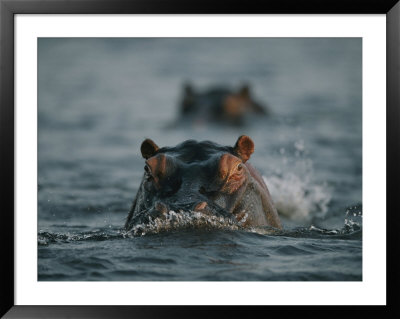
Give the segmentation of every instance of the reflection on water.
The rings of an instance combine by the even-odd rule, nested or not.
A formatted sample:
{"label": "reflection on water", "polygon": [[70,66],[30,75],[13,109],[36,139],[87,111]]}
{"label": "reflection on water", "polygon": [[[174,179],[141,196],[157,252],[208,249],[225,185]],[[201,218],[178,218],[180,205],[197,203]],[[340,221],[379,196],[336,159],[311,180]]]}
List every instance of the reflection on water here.
{"label": "reflection on water", "polygon": [[[39,280],[361,280],[361,230],[362,158],[361,39],[340,38],[314,39],[214,39],[42,39],[38,41],[38,218]],[[143,162],[139,148],[144,138],[150,137],[160,146],[173,146],[187,139],[210,140],[225,145],[234,145],[238,135],[248,134],[255,141],[255,151],[250,161],[264,176],[285,228],[283,234],[274,234],[261,230],[196,230],[190,227],[180,231],[132,237],[123,235],[120,230],[143,175]],[[271,113],[270,117],[254,119],[245,127],[209,125],[206,121],[184,126],[170,126],[176,119],[183,85],[188,81],[201,90],[220,85],[234,89],[248,82],[255,99],[268,105]]]}

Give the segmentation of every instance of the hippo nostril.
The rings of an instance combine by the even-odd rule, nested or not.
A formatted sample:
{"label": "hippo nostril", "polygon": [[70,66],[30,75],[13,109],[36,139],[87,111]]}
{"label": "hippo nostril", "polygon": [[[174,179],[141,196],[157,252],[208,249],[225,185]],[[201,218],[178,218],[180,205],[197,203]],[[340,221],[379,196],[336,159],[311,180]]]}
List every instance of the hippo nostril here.
{"label": "hippo nostril", "polygon": [[203,195],[207,192],[206,191],[204,187],[202,185],[199,190],[199,193]]}
{"label": "hippo nostril", "polygon": [[161,202],[157,202],[155,205],[155,209],[163,214],[167,214],[169,210],[167,206],[165,206],[167,205]]}
{"label": "hippo nostril", "polygon": [[197,204],[196,204],[194,208],[194,211],[202,211],[207,207],[207,203],[205,202],[201,202]]}

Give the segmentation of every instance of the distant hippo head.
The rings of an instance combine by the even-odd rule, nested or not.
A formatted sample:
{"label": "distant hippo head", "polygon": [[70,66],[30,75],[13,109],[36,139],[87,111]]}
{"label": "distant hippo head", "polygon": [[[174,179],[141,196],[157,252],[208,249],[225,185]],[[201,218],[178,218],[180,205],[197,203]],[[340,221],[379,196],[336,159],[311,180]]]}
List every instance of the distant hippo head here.
{"label": "distant hippo head", "polygon": [[198,121],[216,122],[239,125],[244,124],[244,119],[252,114],[259,116],[267,115],[268,111],[266,106],[261,106],[254,98],[251,93],[250,86],[244,85],[237,90],[233,91],[225,88],[215,87],[201,92],[197,90],[190,84],[185,84],[180,109],[182,116],[195,122]]}
{"label": "distant hippo head", "polygon": [[151,218],[161,218],[170,211],[201,212],[205,214],[223,217],[239,222],[244,226],[261,226],[265,225],[280,228],[281,226],[277,213],[273,205],[266,185],[261,177],[251,165],[247,162],[254,151],[254,142],[247,136],[240,136],[233,147],[219,145],[209,141],[198,142],[193,140],[188,140],[174,147],[165,147],[159,148],[151,139],[146,139],[141,146],[141,152],[145,162],[143,178],[125,225],[128,230],[137,224],[144,223]]}

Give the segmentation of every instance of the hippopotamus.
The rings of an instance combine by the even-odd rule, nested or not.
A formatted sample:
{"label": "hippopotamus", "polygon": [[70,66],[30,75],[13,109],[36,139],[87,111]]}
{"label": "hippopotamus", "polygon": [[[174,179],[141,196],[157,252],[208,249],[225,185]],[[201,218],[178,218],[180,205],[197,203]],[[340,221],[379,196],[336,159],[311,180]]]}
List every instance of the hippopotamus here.
{"label": "hippopotamus", "polygon": [[269,113],[267,107],[260,104],[252,97],[249,85],[244,85],[236,91],[221,87],[215,87],[202,92],[194,89],[192,85],[185,83],[180,104],[181,123],[202,124],[206,122],[212,122],[220,124],[237,125],[244,125],[246,118],[256,115],[258,117],[265,116]]}
{"label": "hippopotamus", "polygon": [[136,225],[145,223],[152,219],[161,218],[171,211],[199,212],[209,215],[226,218],[234,222],[240,223],[241,227],[268,226],[281,229],[281,223],[267,187],[259,173],[248,161],[254,150],[254,143],[250,137],[242,135],[237,140],[234,146],[223,146],[210,141],[202,141],[188,140],[173,147],[158,147],[156,143],[150,139],[145,139],[141,145],[141,153],[145,161],[144,172],[142,180],[126,220],[125,229],[130,230]]}

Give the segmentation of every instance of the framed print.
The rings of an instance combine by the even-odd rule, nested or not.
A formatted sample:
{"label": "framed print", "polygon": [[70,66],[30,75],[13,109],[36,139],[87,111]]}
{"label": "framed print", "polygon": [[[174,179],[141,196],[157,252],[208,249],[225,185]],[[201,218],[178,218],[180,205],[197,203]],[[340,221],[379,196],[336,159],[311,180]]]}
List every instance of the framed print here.
{"label": "framed print", "polygon": [[[396,1],[366,2],[352,1],[345,6],[329,1],[322,4],[290,2],[290,10],[281,4],[222,7],[212,4],[200,4],[104,1],[44,1],[37,2],[1,1],[1,154],[3,190],[3,235],[2,315],[13,317],[29,316],[112,317],[187,315],[193,312],[255,311],[244,306],[277,306],[260,311],[307,312],[308,308],[283,306],[330,306],[337,313],[365,310],[367,305],[384,315],[397,311],[394,301],[393,249],[396,205],[394,181],[396,177],[399,91],[399,5]],[[243,306],[238,308],[206,306]]]}

